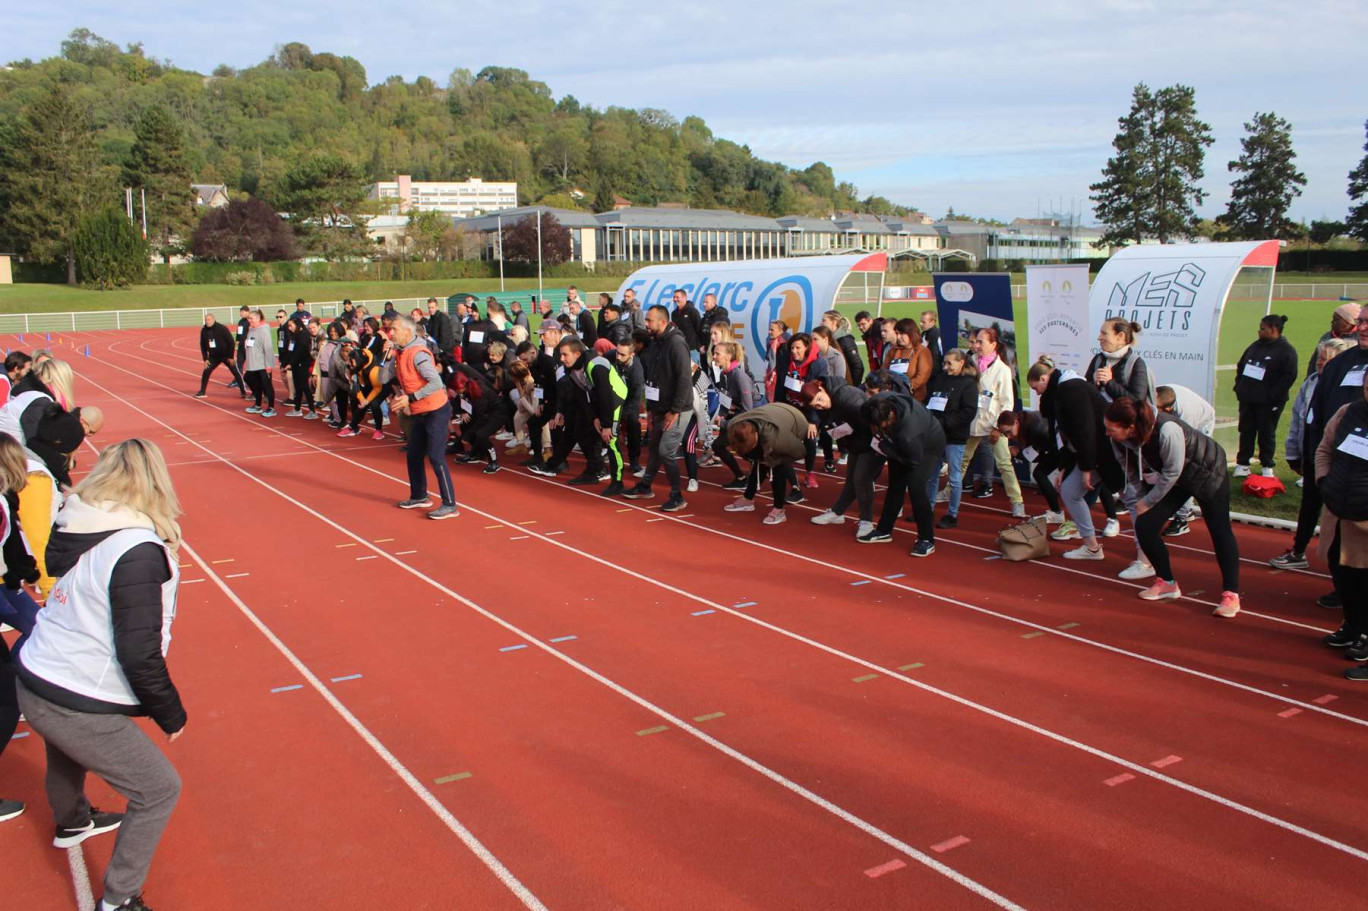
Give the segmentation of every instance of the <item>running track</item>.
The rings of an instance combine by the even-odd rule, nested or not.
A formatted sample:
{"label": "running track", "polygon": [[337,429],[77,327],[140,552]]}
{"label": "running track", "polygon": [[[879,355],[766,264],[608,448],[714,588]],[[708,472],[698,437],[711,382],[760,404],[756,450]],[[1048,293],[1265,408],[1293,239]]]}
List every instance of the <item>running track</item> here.
{"label": "running track", "polygon": [[[1277,573],[1260,564],[1285,546],[1284,534],[1240,526],[1246,612],[1231,622],[1209,616],[1221,586],[1201,523],[1172,549],[1185,600],[1155,607],[1113,575],[1132,558],[1129,538],[1110,540],[1106,563],[1075,565],[1057,559],[1022,565],[993,560],[1003,501],[969,502],[931,560],[909,559],[910,527],[884,548],[856,545],[852,525],[822,529],[805,521],[834,497],[833,478],[779,528],[761,527],[758,514],[725,514],[716,472],[677,517],[510,469],[492,477],[453,465],[462,517],[439,525],[391,507],[407,491],[402,457],[392,441],[338,440],[319,422],[249,417],[218,375],[207,400],[193,400],[200,365],[193,331],[67,333],[53,341],[78,371],[78,401],[104,407],[108,424],[97,445],[139,434],[165,450],[186,512],[179,614],[170,664],[191,715],[185,736],[169,749],[186,787],[152,872],[146,899],[157,909],[277,908],[1299,908],[1353,905],[1368,864],[1367,803],[1345,773],[1368,762],[1368,704],[1339,673],[1348,664],[1316,642],[1339,618],[1312,603],[1330,585],[1323,571]],[[39,738],[22,728],[0,762],[0,791],[30,803],[28,814],[0,828],[13,906],[67,911],[83,901],[68,858],[50,847]],[[87,842],[84,857],[96,896],[112,839]],[[96,804],[122,802],[92,781]]]}

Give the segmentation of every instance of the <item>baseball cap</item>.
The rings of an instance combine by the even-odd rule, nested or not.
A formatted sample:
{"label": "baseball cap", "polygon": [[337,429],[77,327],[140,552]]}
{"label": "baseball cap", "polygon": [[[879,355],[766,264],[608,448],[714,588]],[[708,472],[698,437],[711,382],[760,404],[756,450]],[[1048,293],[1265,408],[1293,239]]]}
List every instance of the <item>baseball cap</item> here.
{"label": "baseball cap", "polygon": [[564,328],[557,319],[549,319],[543,321],[538,330],[538,334],[544,334],[551,331],[560,332],[564,333]]}
{"label": "baseball cap", "polygon": [[1361,307],[1358,303],[1349,302],[1342,304],[1335,309],[1334,314],[1348,322],[1354,322],[1360,317]]}

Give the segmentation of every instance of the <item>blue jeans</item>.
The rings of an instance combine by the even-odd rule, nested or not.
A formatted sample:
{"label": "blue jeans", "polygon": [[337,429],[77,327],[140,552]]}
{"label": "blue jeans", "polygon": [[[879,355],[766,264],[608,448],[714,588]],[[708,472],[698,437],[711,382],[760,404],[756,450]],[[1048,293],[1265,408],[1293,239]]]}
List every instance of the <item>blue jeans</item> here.
{"label": "blue jeans", "polygon": [[[948,516],[957,517],[962,495],[962,481],[965,444],[946,444],[943,459],[948,469],[948,488],[949,495]],[[938,490],[939,474],[938,469],[928,478],[928,496],[934,506]]]}

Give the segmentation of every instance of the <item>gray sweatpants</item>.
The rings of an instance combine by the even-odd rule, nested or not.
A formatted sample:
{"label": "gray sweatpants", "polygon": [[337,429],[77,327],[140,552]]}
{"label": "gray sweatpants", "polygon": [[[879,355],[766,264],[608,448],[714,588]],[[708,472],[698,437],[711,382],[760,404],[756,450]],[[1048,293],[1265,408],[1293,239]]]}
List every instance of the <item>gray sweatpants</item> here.
{"label": "gray sweatpants", "polygon": [[58,706],[31,692],[20,682],[17,687],[20,707],[31,727],[45,739],[47,760],[46,789],[57,827],[81,828],[91,820],[91,809],[83,789],[87,771],[95,773],[129,800],[104,881],[104,900],[117,905],[142,891],[153,856],[181,791],[181,780],[173,765],[129,717],[116,714],[87,714]]}

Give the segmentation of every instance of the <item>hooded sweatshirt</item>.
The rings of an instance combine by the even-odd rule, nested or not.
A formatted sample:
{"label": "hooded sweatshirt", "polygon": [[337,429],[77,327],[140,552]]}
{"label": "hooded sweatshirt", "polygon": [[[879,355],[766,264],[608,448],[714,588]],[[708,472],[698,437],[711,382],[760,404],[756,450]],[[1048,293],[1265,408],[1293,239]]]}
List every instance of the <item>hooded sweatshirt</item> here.
{"label": "hooded sweatshirt", "polygon": [[57,581],[31,636],[19,654],[18,676],[31,691],[55,704],[83,713],[150,716],[167,734],[181,729],[187,717],[163,659],[170,643],[179,577],[176,561],[146,515],[113,503],[88,504],[72,493],[59,514],[47,551],[47,565]]}
{"label": "hooded sweatshirt", "polygon": [[770,403],[740,414],[732,422],[750,422],[756,424],[761,461],[766,465],[773,467],[801,460],[804,456],[808,421],[804,413],[794,406],[783,403]]}

